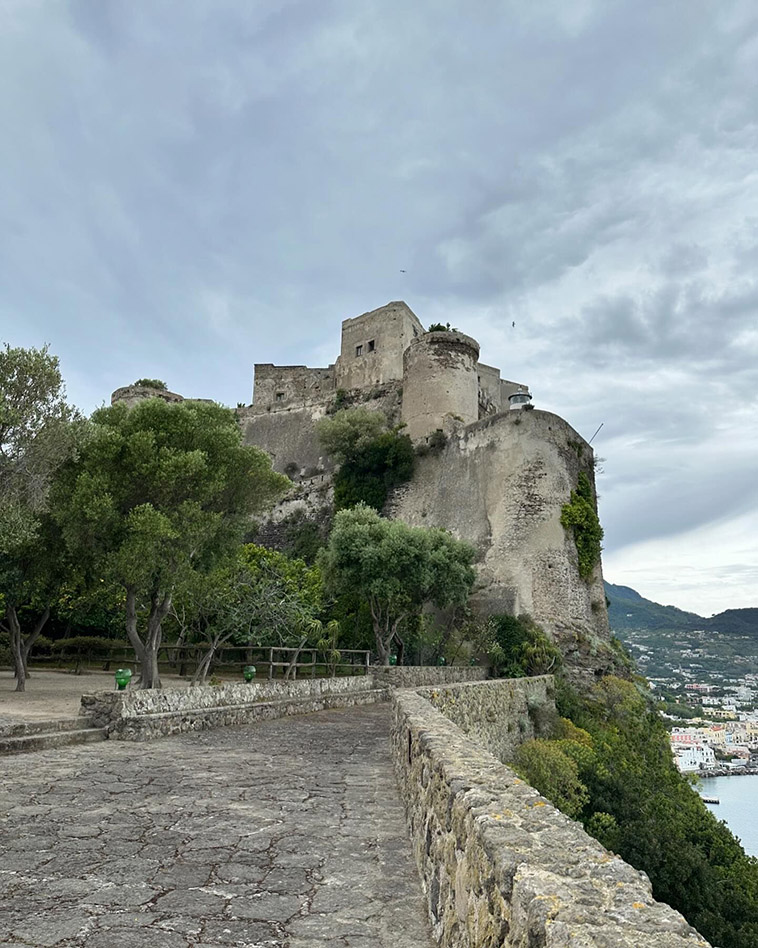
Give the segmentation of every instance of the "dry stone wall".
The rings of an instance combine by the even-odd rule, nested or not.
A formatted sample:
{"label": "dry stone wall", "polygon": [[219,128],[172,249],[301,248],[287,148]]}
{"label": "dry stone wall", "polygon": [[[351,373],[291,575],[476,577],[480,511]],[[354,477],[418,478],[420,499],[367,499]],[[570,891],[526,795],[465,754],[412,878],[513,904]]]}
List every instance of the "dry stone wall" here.
{"label": "dry stone wall", "polygon": [[511,760],[516,750],[524,741],[539,735],[556,718],[553,675],[529,678],[503,679],[466,684],[454,684],[443,687],[419,689],[417,693],[459,727],[463,733],[485,747],[503,763]]}
{"label": "dry stone wall", "polygon": [[486,668],[479,666],[469,666],[452,665],[446,666],[374,666],[371,670],[378,687],[415,688],[428,685],[442,685],[459,682],[467,682],[480,681],[487,678],[488,672]]}
{"label": "dry stone wall", "polygon": [[[415,856],[428,903],[434,934],[442,948],[708,948],[708,944],[675,910],[654,900],[648,879],[588,836],[580,826],[563,815],[485,748],[471,739],[419,693],[402,690],[394,692],[392,742],[395,768],[408,819]],[[480,687],[479,707],[485,714],[490,695],[494,726],[502,707],[495,688],[463,685],[459,692]],[[533,687],[520,679],[512,687],[523,688],[526,703]],[[459,714],[448,693],[445,700],[448,713]],[[473,709],[473,697],[465,699]]]}
{"label": "dry stone wall", "polygon": [[371,675],[283,682],[260,682],[159,690],[106,692],[83,696],[80,713],[91,718],[96,726],[108,728],[108,738],[139,741],[191,731],[205,730],[217,727],[250,723],[259,720],[312,712],[329,708],[348,707],[387,699],[387,690],[377,688]]}

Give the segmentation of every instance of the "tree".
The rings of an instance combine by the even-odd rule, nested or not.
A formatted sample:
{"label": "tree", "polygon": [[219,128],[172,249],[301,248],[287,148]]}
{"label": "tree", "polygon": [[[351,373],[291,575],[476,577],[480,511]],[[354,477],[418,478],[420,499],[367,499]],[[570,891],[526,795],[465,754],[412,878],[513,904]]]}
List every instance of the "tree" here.
{"label": "tree", "polygon": [[11,555],[14,548],[30,540],[36,534],[40,514],[44,511],[51,480],[56,470],[73,451],[81,431],[79,415],[65,402],[65,392],[57,358],[50,355],[46,345],[41,349],[12,348],[7,343],[0,351],[0,555]]}
{"label": "tree", "polygon": [[170,613],[181,630],[180,639],[204,645],[206,649],[193,679],[204,683],[217,650],[228,643],[303,647],[310,636],[323,632],[318,616],[322,606],[322,584],[320,571],[286,555],[251,544],[240,547],[235,557],[202,576],[192,576],[177,589]]}
{"label": "tree", "polygon": [[333,459],[341,464],[334,480],[335,510],[347,508],[362,502],[380,511],[391,488],[410,479],[413,474],[415,458],[411,439],[398,428],[390,428],[386,418],[382,413],[364,408],[339,410],[333,417],[326,417],[319,422],[317,429],[322,446]]}
{"label": "tree", "polygon": [[323,571],[327,591],[339,595],[355,593],[367,602],[370,609],[379,663],[388,664],[392,644],[402,623],[429,604],[440,607],[464,603],[468,599],[475,577],[473,567],[474,549],[440,529],[413,528],[401,522],[384,519],[366,505],[361,504],[351,509],[340,511],[336,516],[328,545],[321,553],[318,561]]}
{"label": "tree", "polygon": [[65,465],[55,491],[55,510],[70,549],[87,567],[92,581],[114,582],[124,588],[126,632],[141,667],[142,688],[160,687],[158,652],[162,636],[162,623],[169,612],[175,587],[209,571],[237,546],[251,515],[271,503],[289,487],[289,480],[273,471],[268,455],[256,448],[243,445],[234,412],[213,403],[185,402],[174,404],[150,398],[130,408],[122,403],[96,411],[92,417],[93,431],[76,461]]}
{"label": "tree", "polygon": [[65,552],[58,532],[46,512],[51,481],[64,461],[73,454],[84,432],[83,421],[66,402],[57,358],[49,354],[47,346],[40,349],[11,348],[7,343],[0,351],[0,627],[9,634],[17,691],[25,691],[30,651],[45,627],[65,570]]}

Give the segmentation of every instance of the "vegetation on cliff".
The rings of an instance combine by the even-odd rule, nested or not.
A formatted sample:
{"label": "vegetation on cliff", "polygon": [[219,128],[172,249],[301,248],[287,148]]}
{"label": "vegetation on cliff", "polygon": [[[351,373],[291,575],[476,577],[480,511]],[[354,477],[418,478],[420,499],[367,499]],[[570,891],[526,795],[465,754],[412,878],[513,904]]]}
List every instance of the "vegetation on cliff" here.
{"label": "vegetation on cliff", "polygon": [[713,816],[674,765],[664,723],[634,684],[608,675],[584,695],[559,681],[557,704],[563,718],[552,738],[527,741],[518,752],[516,765],[523,777],[574,819],[579,819],[601,843],[650,876],[656,898],[677,908],[705,937],[724,948],[758,948],[758,860],[748,857],[727,827]]}
{"label": "vegetation on cliff", "polygon": [[391,428],[383,414],[366,408],[359,407],[339,411],[331,417],[326,417],[318,423],[319,438],[324,449],[340,466],[334,478],[335,510],[347,509],[361,503],[381,512],[391,488],[412,478],[414,469],[414,454],[411,439],[398,428]]}
{"label": "vegetation on cliff", "polygon": [[576,489],[571,492],[570,502],[563,506],[561,516],[561,525],[572,532],[577,551],[579,572],[583,579],[589,579],[600,560],[602,548],[603,530],[599,522],[594,495],[590,481],[585,472],[579,472]]}

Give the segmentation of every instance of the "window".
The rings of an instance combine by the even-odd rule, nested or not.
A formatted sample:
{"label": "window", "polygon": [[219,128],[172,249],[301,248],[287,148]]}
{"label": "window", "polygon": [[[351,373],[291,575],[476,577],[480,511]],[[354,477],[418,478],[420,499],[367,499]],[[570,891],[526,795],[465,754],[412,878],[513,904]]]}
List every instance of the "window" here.
{"label": "window", "polygon": [[363,347],[362,345],[356,345],[356,349],[355,353],[356,357],[362,355]]}
{"label": "window", "polygon": [[275,397],[276,402],[280,402],[284,400],[285,394],[284,392],[276,392]]}
{"label": "window", "polygon": [[376,347],[375,346],[375,340],[371,340],[367,342],[368,351],[369,353],[374,352]]}

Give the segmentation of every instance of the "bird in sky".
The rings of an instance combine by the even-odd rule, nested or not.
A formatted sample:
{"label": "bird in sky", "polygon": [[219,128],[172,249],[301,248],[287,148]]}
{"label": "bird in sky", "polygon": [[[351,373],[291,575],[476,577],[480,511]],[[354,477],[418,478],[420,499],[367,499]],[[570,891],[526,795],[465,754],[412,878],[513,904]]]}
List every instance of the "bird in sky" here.
{"label": "bird in sky", "polygon": [[512,321],[512,328],[515,328],[515,321]]}
{"label": "bird in sky", "polygon": [[408,272],[404,269],[401,269],[400,271],[401,273],[405,273]]}

